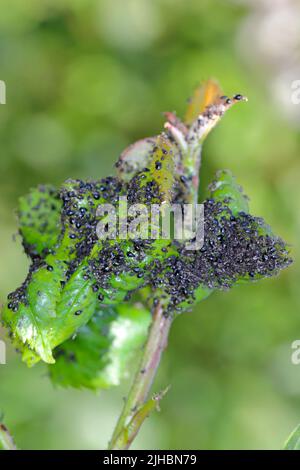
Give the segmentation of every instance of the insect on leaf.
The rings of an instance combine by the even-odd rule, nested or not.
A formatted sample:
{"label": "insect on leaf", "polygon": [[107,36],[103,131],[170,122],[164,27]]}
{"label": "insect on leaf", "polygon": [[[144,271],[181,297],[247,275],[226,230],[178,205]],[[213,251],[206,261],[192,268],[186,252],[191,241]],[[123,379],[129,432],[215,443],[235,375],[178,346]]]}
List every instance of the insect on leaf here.
{"label": "insect on leaf", "polygon": [[58,242],[61,229],[60,224],[60,218],[62,202],[56,189],[50,185],[40,185],[38,188],[32,189],[28,195],[20,198],[18,211],[19,225],[19,231],[22,237],[25,250],[30,256],[42,255],[55,246]]}

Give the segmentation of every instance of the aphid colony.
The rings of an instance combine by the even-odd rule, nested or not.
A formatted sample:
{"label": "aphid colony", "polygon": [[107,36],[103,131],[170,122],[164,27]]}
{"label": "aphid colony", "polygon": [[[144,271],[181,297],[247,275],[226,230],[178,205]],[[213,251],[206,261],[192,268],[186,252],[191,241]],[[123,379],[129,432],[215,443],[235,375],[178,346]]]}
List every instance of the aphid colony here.
{"label": "aphid colony", "polygon": [[[232,103],[243,99],[240,94],[231,99],[214,97],[207,107],[193,99],[185,123],[169,113],[164,133],[157,137],[139,141],[124,152],[116,165],[118,176],[95,181],[67,180],[59,190],[49,186],[41,186],[20,199],[18,214],[23,247],[31,260],[30,272],[21,287],[8,296],[8,301],[2,313],[2,322],[10,331],[13,342],[22,352],[23,360],[31,365],[41,359],[51,365],[56,380],[67,384],[97,387],[103,385],[103,380],[93,381],[95,375],[99,374],[99,352],[90,351],[94,366],[85,356],[85,363],[79,358],[84,348],[88,348],[85,335],[100,335],[109,350],[109,325],[118,317],[118,309],[141,289],[146,289],[151,298],[163,302],[166,315],[185,311],[217,289],[227,289],[236,283],[273,275],[291,262],[284,242],[273,234],[263,220],[249,215],[247,199],[228,171],[219,172],[210,189],[210,196],[204,203],[204,244],[200,250],[188,251],[183,243],[170,239],[117,239],[98,240],[96,229],[99,218],[96,211],[99,204],[118,204],[119,196],[126,196],[130,203],[153,204],[190,202],[194,201],[203,139]],[[61,360],[70,368],[77,360],[76,379],[60,380],[64,373],[55,373],[55,366],[61,367]],[[107,328],[94,329],[95,322],[103,322]]]}

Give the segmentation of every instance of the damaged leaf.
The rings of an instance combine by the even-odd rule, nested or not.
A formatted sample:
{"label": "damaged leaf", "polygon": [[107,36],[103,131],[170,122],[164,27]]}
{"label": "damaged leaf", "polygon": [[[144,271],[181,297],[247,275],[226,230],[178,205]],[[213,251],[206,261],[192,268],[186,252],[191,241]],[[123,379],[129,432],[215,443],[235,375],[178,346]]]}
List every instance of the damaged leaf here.
{"label": "damaged leaf", "polygon": [[22,286],[9,295],[2,313],[2,322],[10,331],[13,343],[22,352],[23,360],[30,366],[41,359],[50,364],[50,374],[54,382],[77,387],[104,388],[118,383],[127,370],[127,358],[142,344],[149,322],[149,312],[143,308],[138,309],[130,303],[131,296],[140,289],[146,288],[152,300],[160,300],[168,314],[175,311],[180,313],[190,309],[217,289],[228,289],[237,284],[275,275],[291,263],[288,248],[263,220],[249,214],[248,199],[229,171],[220,171],[210,186],[210,195],[204,202],[204,245],[199,249],[187,250],[186,240],[180,241],[169,238],[157,238],[153,235],[160,230],[152,223],[145,227],[146,237],[138,236],[139,225],[131,214],[123,227],[125,234],[116,231],[115,237],[98,238],[99,226],[105,226],[105,216],[97,210],[100,205],[108,205],[121,214],[126,214],[127,206],[143,204],[146,209],[156,204],[164,208],[168,205],[198,202],[199,175],[202,145],[206,137],[233,103],[246,100],[241,94],[230,98],[223,96],[216,82],[208,81],[197,91],[190,102],[184,123],[173,113],[166,113],[167,120],[162,133],[158,136],[138,141],[122,153],[117,164],[117,177],[109,177],[96,181],[67,180],[59,190],[49,186],[40,186],[21,199],[18,211],[21,236],[24,248],[31,260],[29,273]]}

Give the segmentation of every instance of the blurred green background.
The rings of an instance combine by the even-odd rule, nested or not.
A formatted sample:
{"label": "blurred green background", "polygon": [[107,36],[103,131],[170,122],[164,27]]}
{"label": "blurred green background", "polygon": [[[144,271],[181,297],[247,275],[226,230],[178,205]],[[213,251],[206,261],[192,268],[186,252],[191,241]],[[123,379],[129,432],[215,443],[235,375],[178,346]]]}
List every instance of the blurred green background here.
{"label": "blurred green background", "polygon": [[[203,193],[217,168],[231,168],[251,198],[251,213],[262,216],[291,244],[295,263],[278,278],[235,289],[227,293],[217,292],[193,311],[176,319],[156,384],[156,390],[169,384],[173,386],[163,401],[161,413],[157,413],[148,420],[135,443],[135,448],[196,449],[280,448],[290,431],[300,422],[300,367],[291,363],[291,343],[300,337],[299,257],[300,212],[300,105],[294,105],[288,99],[280,104],[278,81],[300,59],[287,46],[283,51],[275,49],[282,44],[269,36],[277,35],[273,23],[268,24],[268,7],[263,12],[256,1],[233,2],[216,0],[2,0],[0,5],[0,79],[7,83],[7,104],[0,106],[0,295],[3,302],[7,294],[23,281],[29,263],[22,252],[19,240],[12,240],[17,227],[14,211],[19,197],[31,187],[45,181],[59,185],[66,177],[99,178],[113,172],[113,164],[123,148],[137,139],[158,133],[163,123],[162,111],[184,110],[186,99],[200,80],[216,76],[227,94],[245,93],[250,101],[230,111],[206,142],[201,180]],[[29,370],[9,347],[7,365],[0,365],[0,408],[5,413],[5,421],[22,449],[105,448],[130,381],[123,387],[98,394],[53,388],[42,364]],[[276,5],[284,2],[275,2],[269,9],[270,22]],[[264,28],[267,26],[268,49],[264,45]],[[293,43],[282,36],[292,50]]]}

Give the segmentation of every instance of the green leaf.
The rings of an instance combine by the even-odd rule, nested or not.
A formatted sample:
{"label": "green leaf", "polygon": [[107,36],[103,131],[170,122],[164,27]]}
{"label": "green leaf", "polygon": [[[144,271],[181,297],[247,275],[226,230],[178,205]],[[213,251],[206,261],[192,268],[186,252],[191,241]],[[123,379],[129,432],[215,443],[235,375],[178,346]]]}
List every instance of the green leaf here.
{"label": "green leaf", "polygon": [[156,139],[148,166],[134,176],[129,183],[128,188],[128,197],[131,204],[138,203],[147,205],[172,201],[174,194],[174,188],[176,180],[175,169],[175,157],[174,144],[172,144],[165,134],[161,134]]}
{"label": "green leaf", "polygon": [[116,165],[117,169],[117,173],[120,179],[128,182],[138,173],[148,166],[148,165],[151,160],[156,141],[156,137],[152,137],[143,139],[142,139],[132,144],[122,152]]}
{"label": "green leaf", "polygon": [[204,246],[199,250],[187,250],[183,244],[178,247],[177,255],[166,259],[159,271],[154,270],[153,274],[154,278],[153,283],[161,289],[158,297],[164,298],[164,304],[168,310],[181,312],[191,308],[198,302],[205,299],[216,289],[229,289],[234,285],[275,275],[290,264],[291,260],[288,255],[288,249],[284,242],[273,234],[269,226],[260,218],[254,217],[248,214],[248,200],[229,171],[222,171],[217,173],[217,178],[210,186],[210,196],[204,203]]}
{"label": "green leaf", "polygon": [[98,310],[87,324],[79,329],[75,338],[65,342],[54,351],[55,364],[49,366],[49,371],[52,381],[56,384],[78,388],[84,387],[92,389],[106,388],[118,385],[122,379],[127,376],[130,370],[130,362],[138,353],[145,341],[151,318],[149,311],[132,305],[120,305],[114,308],[108,307]]}
{"label": "green leaf", "polygon": [[55,246],[58,242],[59,236],[61,231],[60,218],[62,202],[56,189],[50,185],[40,185],[38,188],[32,189],[28,195],[20,198],[18,211],[19,225],[19,231],[22,237],[25,250],[30,256],[42,255]]}
{"label": "green leaf", "polygon": [[[290,263],[284,243],[273,235],[270,229],[262,220],[248,216],[248,202],[230,172],[222,171],[212,185],[210,198],[206,201],[209,226],[207,247],[197,252],[188,253],[183,244],[164,239],[151,240],[149,229],[145,240],[118,237],[114,239],[104,240],[98,238],[96,229],[103,217],[97,213],[98,204],[113,204],[116,210],[125,210],[118,198],[125,195],[129,204],[159,204],[180,203],[197,199],[199,164],[199,156],[204,138],[233,103],[242,99],[240,94],[231,100],[226,97],[219,97],[219,89],[213,85],[211,90],[202,91],[188,111],[187,126],[173,114],[168,112],[164,132],[157,137],[139,142],[122,155],[118,165],[121,179],[110,177],[97,181],[67,180],[58,193],[54,188],[46,186],[31,191],[30,195],[20,200],[19,218],[24,247],[32,260],[29,275],[20,288],[10,295],[2,315],[3,325],[9,328],[15,346],[22,351],[24,361],[31,365],[41,359],[50,364],[54,363],[53,350],[67,341],[90,321],[95,313],[109,305],[116,306],[129,299],[132,292],[147,286],[153,291],[153,297],[161,297],[169,309],[181,311],[189,308],[218,288],[228,288],[237,283],[275,274]],[[241,263],[234,263],[236,250],[228,251],[229,242],[240,249]],[[201,114],[192,122],[196,115],[199,110]],[[253,264],[254,256],[258,261]]]}
{"label": "green leaf", "polygon": [[[68,181],[63,187],[61,194],[63,205],[61,217],[63,223],[60,227],[59,244],[42,260],[34,256],[28,277],[20,288],[10,295],[2,314],[2,320],[5,326],[10,329],[14,344],[23,352],[23,360],[31,365],[41,359],[49,363],[53,363],[52,349],[75,333],[77,329],[88,321],[93,314],[96,306],[97,295],[92,288],[93,282],[86,274],[87,266],[81,266],[76,270],[71,263],[77,260],[76,244],[87,238],[91,231],[89,221],[94,220],[97,206],[96,201],[106,201],[105,197],[97,197],[102,187],[110,198],[111,180],[104,182],[82,184],[77,181]],[[84,230],[74,227],[71,218],[70,200],[77,204],[77,217],[81,220],[85,218]],[[43,227],[35,223],[33,227],[33,237],[37,238],[38,230],[43,234]],[[30,231],[25,231],[24,236],[25,245],[32,239]],[[32,198],[28,196],[27,201],[32,202]],[[49,239],[44,239],[45,247]],[[36,211],[34,205],[31,211]],[[45,209],[41,214],[46,214]],[[35,196],[40,193],[34,192]]]}
{"label": "green leaf", "polygon": [[[122,195],[123,185],[115,178],[107,178],[98,182],[66,181],[60,192],[62,204],[61,219],[61,231],[58,242],[42,260],[34,256],[29,275],[23,285],[9,296],[9,300],[3,310],[2,319],[5,326],[9,327],[14,343],[22,352],[24,361],[30,366],[40,359],[50,364],[55,361],[52,352],[54,348],[74,335],[79,328],[87,323],[94,313],[98,305],[115,305],[124,301],[129,292],[143,286],[149,277],[149,267],[155,257],[166,258],[170,253],[170,240],[156,240],[141,252],[133,240],[111,240],[104,242],[97,239],[96,226],[99,219],[96,214],[98,203],[118,203],[118,196]],[[142,193],[154,185],[158,191],[154,194],[161,200],[169,200],[172,196],[174,178],[172,169],[173,155],[169,148],[169,143],[160,137],[157,141],[149,171],[145,172],[145,178],[139,188]],[[43,235],[43,226],[35,224],[35,238],[40,230]],[[28,243],[30,232],[24,232],[24,243]],[[161,159],[161,166],[159,170],[155,163]]]}
{"label": "green leaf", "polygon": [[237,216],[240,212],[249,213],[248,197],[244,194],[242,188],[236,183],[236,179],[229,170],[219,170],[216,175],[216,179],[211,183],[209,187],[210,193],[209,197],[229,208],[234,216]]}
{"label": "green leaf", "polygon": [[290,435],[286,441],[284,445],[283,450],[300,450],[300,425],[298,425],[293,431]]}
{"label": "green leaf", "polygon": [[49,363],[53,363],[52,349],[73,335],[78,328],[87,322],[94,312],[96,305],[96,295],[92,289],[90,281],[84,279],[85,274],[84,270],[77,270],[62,289],[62,285],[66,280],[65,264],[61,262],[53,262],[49,271],[47,266],[39,267],[31,273],[23,286],[15,292],[12,298],[4,308],[2,315],[2,319],[5,325],[10,328],[17,347],[22,343],[23,360],[31,365],[41,359]]}

